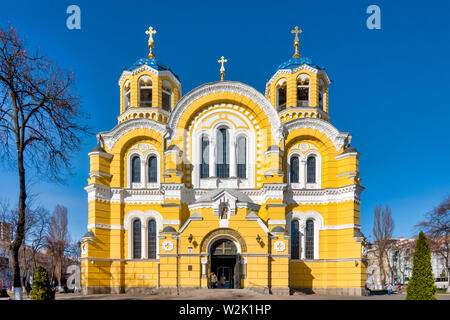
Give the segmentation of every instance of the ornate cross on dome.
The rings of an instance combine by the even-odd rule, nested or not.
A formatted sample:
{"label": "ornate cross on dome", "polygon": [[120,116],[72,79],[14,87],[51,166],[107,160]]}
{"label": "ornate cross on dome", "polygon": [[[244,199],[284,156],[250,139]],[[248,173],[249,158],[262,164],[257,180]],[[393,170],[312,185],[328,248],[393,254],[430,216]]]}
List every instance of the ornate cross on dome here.
{"label": "ornate cross on dome", "polygon": [[225,70],[224,65],[225,62],[229,62],[228,61],[226,58],[225,60],[223,55],[219,61],[218,59],[218,63],[221,63],[220,73],[221,77],[221,81],[225,80],[224,79]]}
{"label": "ornate cross on dome", "polygon": [[294,34],[295,34],[295,38],[294,42],[295,52],[293,56],[294,57],[300,57],[300,55],[298,49],[299,45],[299,41],[298,34],[302,33],[302,30],[300,30],[299,31],[298,26],[295,26],[294,30],[291,30],[291,33]]}
{"label": "ornate cross on dome", "polygon": [[156,30],[151,26],[149,28],[145,33],[149,35],[148,45],[149,47],[149,53],[148,58],[155,58],[153,54],[153,49],[154,45],[153,34],[156,34]]}

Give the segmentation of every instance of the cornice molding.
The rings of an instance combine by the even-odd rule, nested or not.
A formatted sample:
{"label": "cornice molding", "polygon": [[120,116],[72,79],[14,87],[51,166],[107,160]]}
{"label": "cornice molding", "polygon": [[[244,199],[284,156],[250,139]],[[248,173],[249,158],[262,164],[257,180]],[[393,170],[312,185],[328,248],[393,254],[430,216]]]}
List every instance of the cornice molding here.
{"label": "cornice molding", "polygon": [[174,75],[171,71],[167,70],[162,70],[160,71],[153,68],[145,64],[144,64],[140,66],[139,66],[132,70],[124,70],[119,78],[118,83],[119,86],[122,86],[122,84],[125,79],[125,77],[129,76],[133,76],[138,74],[143,71],[147,71],[157,76],[166,76],[170,78],[177,86],[180,90],[180,96],[182,87],[181,83]]}
{"label": "cornice molding", "polygon": [[301,129],[310,129],[317,130],[325,134],[332,141],[338,153],[344,145],[347,139],[351,139],[351,134],[344,132],[339,132],[334,126],[327,122],[323,120],[314,118],[301,118],[299,119],[295,119],[284,123],[284,127],[286,132],[290,132],[294,130]]}
{"label": "cornice molding", "polygon": [[156,131],[162,135],[166,135],[166,129],[164,125],[158,122],[151,119],[144,118],[135,119],[129,120],[120,124],[116,126],[111,130],[97,134],[97,140],[100,136],[102,137],[106,147],[110,152],[113,147],[115,143],[125,134],[133,130],[140,129],[147,129]]}
{"label": "cornice molding", "polygon": [[262,108],[268,118],[271,125],[272,135],[278,144],[282,138],[282,125],[275,109],[268,99],[254,88],[239,82],[223,81],[214,83],[208,83],[196,88],[181,98],[176,105],[170,116],[167,124],[170,134],[168,140],[170,144],[174,137],[180,118],[190,105],[202,97],[221,92],[226,92],[235,93],[247,97]]}

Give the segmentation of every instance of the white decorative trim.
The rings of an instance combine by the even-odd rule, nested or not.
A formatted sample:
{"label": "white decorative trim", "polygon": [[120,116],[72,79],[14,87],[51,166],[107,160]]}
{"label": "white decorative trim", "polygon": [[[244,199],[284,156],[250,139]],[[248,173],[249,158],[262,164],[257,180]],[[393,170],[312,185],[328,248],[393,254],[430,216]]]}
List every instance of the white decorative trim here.
{"label": "white decorative trim", "polygon": [[359,155],[359,153],[357,152],[349,152],[347,153],[343,153],[342,155],[342,153],[335,156],[335,158],[339,160],[344,159],[350,157],[358,157]]}
{"label": "white decorative trim", "polygon": [[164,225],[180,225],[180,220],[163,220],[162,223]]}
{"label": "white decorative trim", "polygon": [[290,204],[300,204],[304,205],[311,204],[317,204],[340,203],[347,201],[354,201],[358,203],[360,202],[360,196],[364,188],[358,185],[352,185],[339,188],[330,188],[318,190],[300,190],[291,189],[286,192],[284,202]]}
{"label": "white decorative trim", "polygon": [[162,245],[164,251],[169,252],[173,250],[174,246],[173,242],[166,240],[168,241],[164,241]]}
{"label": "white decorative trim", "polygon": [[306,239],[305,230],[307,220],[314,220],[314,259],[319,259],[319,245],[320,241],[319,236],[319,231],[323,229],[324,224],[324,220],[321,214],[315,211],[309,211],[305,212],[297,211],[291,211],[286,216],[286,224],[285,228],[288,230],[288,234],[291,235],[291,222],[296,219],[299,220],[300,243],[301,249],[301,259],[305,259],[305,243]]}
{"label": "white decorative trim", "polygon": [[199,212],[194,212],[186,221],[183,225],[179,230],[179,234],[181,234],[187,227],[190,223],[192,221],[202,221],[203,219],[204,218],[197,213]]}
{"label": "white decorative trim", "polygon": [[159,133],[164,136],[166,133],[166,126],[154,120],[145,118],[139,118],[137,119],[132,119],[122,123],[116,126],[110,131],[102,132],[97,135],[97,139],[100,135],[102,137],[105,144],[107,150],[111,151],[117,141],[124,135],[130,131],[138,129],[146,129],[153,130]]}
{"label": "white decorative trim", "polygon": [[99,156],[104,157],[108,159],[114,158],[113,157],[113,155],[102,151],[91,151],[93,152],[89,152],[88,155],[89,157],[94,156]]}
{"label": "white decorative trim", "polygon": [[147,71],[159,77],[167,76],[168,77],[174,82],[179,89],[180,91],[180,97],[181,95],[181,89],[182,87],[180,82],[174,75],[171,71],[167,70],[157,70],[145,64],[139,66],[132,70],[124,70],[121,75],[118,81],[118,85],[121,87],[124,80],[126,76],[133,76],[138,74],[143,71]]}
{"label": "white decorative trim", "polygon": [[301,129],[310,129],[317,130],[325,134],[332,141],[338,152],[341,150],[344,145],[346,140],[352,136],[348,133],[343,133],[339,132],[336,128],[329,123],[323,120],[314,118],[299,118],[284,123],[284,127],[286,132],[290,132],[294,130]]}
{"label": "white decorative trim", "polygon": [[88,224],[87,227],[88,230],[95,228],[105,229],[112,230],[125,230],[124,226],[120,225],[113,225],[97,223],[92,223],[94,224]]}
{"label": "white decorative trim", "polygon": [[141,259],[147,259],[148,248],[147,229],[147,225],[150,219],[155,220],[157,228],[156,233],[156,237],[157,241],[156,246],[156,258],[159,258],[159,232],[162,231],[163,226],[162,221],[162,217],[160,213],[153,210],[149,210],[145,212],[135,210],[127,213],[124,219],[124,229],[128,231],[128,258],[132,260],[133,254],[133,234],[132,230],[133,228],[132,224],[134,220],[139,219],[141,222]]}
{"label": "white decorative trim", "polygon": [[336,230],[353,229],[361,229],[361,225],[357,224],[345,224],[343,225],[330,225],[324,226],[319,230]]}
{"label": "white decorative trim", "polygon": [[276,241],[274,244],[274,250],[277,252],[284,252],[286,248],[285,242],[283,241]]}
{"label": "white decorative trim", "polygon": [[271,125],[272,135],[277,143],[278,144],[283,137],[282,132],[282,125],[275,109],[268,99],[255,89],[249,86],[239,82],[221,81],[220,82],[205,84],[196,88],[181,98],[174,108],[168,120],[167,127],[170,128],[170,135],[168,139],[169,143],[171,143],[175,136],[178,123],[182,115],[193,102],[205,96],[221,92],[230,92],[245,96],[253,101],[263,109]]}
{"label": "white decorative trim", "polygon": [[284,225],[286,224],[286,220],[268,220],[268,225]]}

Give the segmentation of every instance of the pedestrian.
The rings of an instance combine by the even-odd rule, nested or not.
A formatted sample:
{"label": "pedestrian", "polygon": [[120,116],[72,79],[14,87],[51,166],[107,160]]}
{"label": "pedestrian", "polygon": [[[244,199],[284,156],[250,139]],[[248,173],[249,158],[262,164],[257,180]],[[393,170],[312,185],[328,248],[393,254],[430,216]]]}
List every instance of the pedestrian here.
{"label": "pedestrian", "polygon": [[403,285],[399,284],[397,290],[398,288],[398,293],[401,294],[402,292],[402,286]]}
{"label": "pedestrian", "polygon": [[25,287],[27,294],[27,296],[28,298],[32,289],[30,284],[28,280],[26,283],[26,287]]}
{"label": "pedestrian", "polygon": [[368,285],[366,281],[365,286],[365,296],[370,296],[370,290]]}
{"label": "pedestrian", "polygon": [[392,287],[390,283],[387,284],[387,290],[389,296],[391,293]]}
{"label": "pedestrian", "polygon": [[218,281],[217,277],[214,272],[211,272],[210,279],[210,284],[212,289],[217,288]]}
{"label": "pedestrian", "polygon": [[222,275],[220,279],[220,286],[221,288],[225,288],[226,279],[225,276]]}

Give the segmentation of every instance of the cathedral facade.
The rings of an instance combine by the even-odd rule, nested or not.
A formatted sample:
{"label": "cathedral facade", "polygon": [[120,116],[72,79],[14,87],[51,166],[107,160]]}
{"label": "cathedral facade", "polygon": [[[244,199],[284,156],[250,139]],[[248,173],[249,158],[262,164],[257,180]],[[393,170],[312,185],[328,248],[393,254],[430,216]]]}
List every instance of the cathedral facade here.
{"label": "cathedral facade", "polygon": [[82,240],[82,286],[85,293],[151,292],[163,288],[174,293],[195,288],[212,288],[211,273],[215,273],[222,288],[247,288],[265,293],[288,294],[298,289],[328,294],[361,295],[366,279],[366,261],[364,255],[364,238],[360,231],[360,195],[363,189],[359,182],[358,162],[359,154],[355,148],[350,147],[351,135],[335,128],[330,122],[328,97],[330,80],[325,70],[299,54],[298,27],[295,28],[294,56],[278,67],[266,85],[264,94],[241,82],[224,80],[226,58],[221,57],[221,81],[203,84],[183,96],[180,78],[153,56],[155,30],[149,27],[149,54],[122,72],[118,82],[120,90],[120,106],[117,125],[111,130],[97,134],[98,144],[90,153],[90,171],[86,189],[88,196],[88,231]]}

